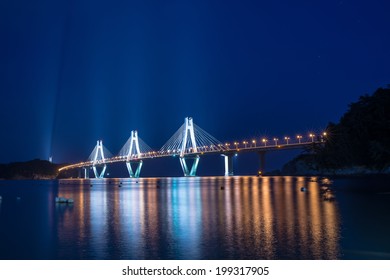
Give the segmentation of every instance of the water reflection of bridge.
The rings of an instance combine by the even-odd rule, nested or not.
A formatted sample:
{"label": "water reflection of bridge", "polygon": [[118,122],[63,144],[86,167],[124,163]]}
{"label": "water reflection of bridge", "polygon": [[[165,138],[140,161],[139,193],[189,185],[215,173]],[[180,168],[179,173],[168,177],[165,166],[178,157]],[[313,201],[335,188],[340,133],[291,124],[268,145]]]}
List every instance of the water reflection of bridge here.
{"label": "water reflection of bridge", "polygon": [[[58,232],[58,239],[65,259],[68,250],[79,250],[81,258],[148,259],[287,259],[293,258],[310,259],[336,259],[339,255],[339,219],[336,204],[322,200],[318,183],[303,177],[206,177],[198,178],[132,179],[123,180],[123,188],[114,186],[107,180],[101,180],[99,185],[94,184],[93,188],[82,184],[85,180],[64,180],[59,189],[59,196],[74,197],[76,207],[57,208],[61,212]],[[78,239],[79,248],[65,246],[67,241]],[[310,190],[305,194],[299,190],[303,184]],[[226,186],[223,191],[219,186]]]}

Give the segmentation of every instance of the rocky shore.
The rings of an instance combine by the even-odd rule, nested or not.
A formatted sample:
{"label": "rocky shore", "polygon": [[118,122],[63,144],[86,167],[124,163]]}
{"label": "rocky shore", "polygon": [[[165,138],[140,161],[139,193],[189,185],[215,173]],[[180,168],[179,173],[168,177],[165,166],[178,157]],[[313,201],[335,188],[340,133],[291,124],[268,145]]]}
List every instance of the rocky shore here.
{"label": "rocky shore", "polygon": [[371,168],[366,166],[354,166],[334,168],[326,168],[322,167],[314,161],[307,159],[311,156],[303,156],[296,158],[284,165],[281,171],[281,174],[286,175],[295,175],[318,176],[351,176],[374,175],[390,175],[390,166],[380,169]]}

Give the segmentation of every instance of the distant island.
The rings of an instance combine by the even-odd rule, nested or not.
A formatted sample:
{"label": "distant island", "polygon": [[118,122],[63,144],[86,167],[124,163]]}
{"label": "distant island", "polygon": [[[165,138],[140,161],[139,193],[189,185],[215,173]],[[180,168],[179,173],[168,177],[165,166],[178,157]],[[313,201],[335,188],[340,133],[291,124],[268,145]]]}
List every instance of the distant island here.
{"label": "distant island", "polygon": [[365,95],[360,97],[358,101],[349,105],[349,109],[341,118],[337,124],[329,123],[327,127],[327,140],[324,145],[315,145],[286,164],[282,169],[281,174],[288,175],[353,175],[376,174],[390,174],[390,87],[386,88],[379,88],[371,95]]}
{"label": "distant island", "polygon": [[19,179],[56,179],[58,175],[58,169],[64,164],[55,164],[45,160],[35,159],[30,161],[24,162],[15,162],[7,164],[0,164],[0,179],[18,180]]}

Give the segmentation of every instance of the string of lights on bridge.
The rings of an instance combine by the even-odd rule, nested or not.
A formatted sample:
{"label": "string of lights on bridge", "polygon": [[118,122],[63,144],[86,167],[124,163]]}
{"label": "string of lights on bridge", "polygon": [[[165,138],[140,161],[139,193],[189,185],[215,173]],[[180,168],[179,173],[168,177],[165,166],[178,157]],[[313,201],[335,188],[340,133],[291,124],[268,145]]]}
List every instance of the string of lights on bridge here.
{"label": "string of lights on bridge", "polygon": [[[305,144],[314,142],[314,138],[319,136],[309,133],[307,139],[310,139],[310,141],[304,141],[302,135],[296,135],[297,142],[290,142],[291,138],[288,136],[283,137],[284,142],[282,143],[279,142],[279,138],[273,138],[274,145],[266,144],[269,142],[268,138],[254,138],[250,141],[245,140],[243,141],[226,142],[225,144],[212,145],[208,146],[200,146],[196,148],[199,150],[197,153],[217,152],[236,151],[243,151],[247,149],[255,148],[268,147],[277,147],[281,148],[285,145],[301,144]],[[171,149],[173,150],[160,151],[154,151],[154,150],[142,153],[140,153],[140,156],[135,155],[131,158],[144,158],[164,156],[168,155],[172,156],[179,155],[180,151],[179,149]],[[123,159],[128,156],[122,155],[115,156],[106,158],[105,162],[114,162],[119,159]],[[190,154],[194,153],[193,148],[189,148],[185,150],[186,154]],[[327,134],[325,131],[324,133],[320,134],[321,138],[321,141],[323,141]],[[256,143],[262,143],[262,146]],[[232,145],[235,148],[231,148]],[[256,140],[259,139],[259,142]]]}

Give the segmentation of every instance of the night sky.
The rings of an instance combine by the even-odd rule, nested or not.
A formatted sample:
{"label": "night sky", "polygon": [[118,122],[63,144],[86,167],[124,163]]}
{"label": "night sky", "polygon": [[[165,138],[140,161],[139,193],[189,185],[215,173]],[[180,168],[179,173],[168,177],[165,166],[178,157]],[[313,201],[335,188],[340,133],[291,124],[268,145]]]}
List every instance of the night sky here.
{"label": "night sky", "polygon": [[130,136],[130,130],[137,129],[141,138],[153,148],[159,149],[182,124],[186,116],[192,116],[195,123],[221,141],[242,140],[265,136],[271,137],[322,130],[329,121],[337,122],[350,104],[363,94],[370,93],[390,83],[390,1],[379,1],[223,1],[201,0],[192,1],[68,0],[1,0],[0,5],[0,95],[1,149],[0,162],[22,161],[36,158],[47,159],[52,154],[54,162],[73,162],[87,159],[98,139],[103,139],[104,145],[115,155]]}

